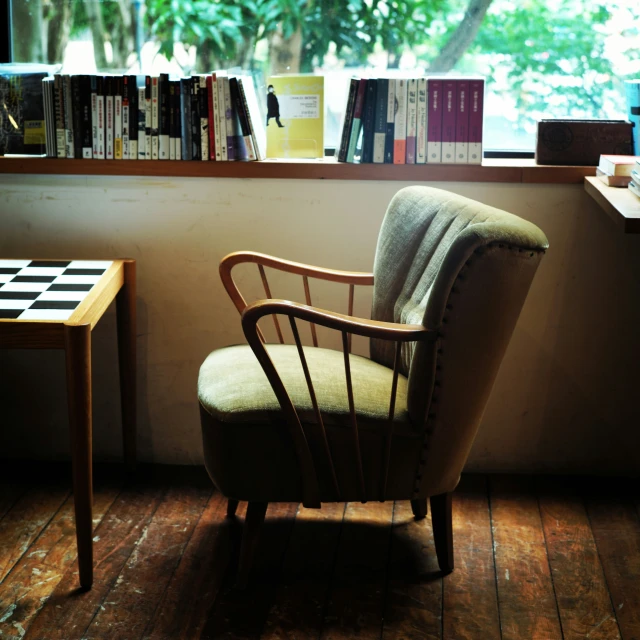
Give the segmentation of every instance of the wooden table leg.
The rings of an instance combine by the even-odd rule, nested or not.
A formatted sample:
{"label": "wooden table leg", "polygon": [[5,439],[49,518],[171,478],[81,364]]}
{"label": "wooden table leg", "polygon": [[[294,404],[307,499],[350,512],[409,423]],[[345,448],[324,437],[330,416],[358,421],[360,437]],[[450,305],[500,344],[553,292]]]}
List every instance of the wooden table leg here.
{"label": "wooden table leg", "polygon": [[134,471],[136,462],[136,265],[135,261],[125,261],[123,266],[124,270],[124,284],[118,293],[116,299],[119,363],[124,457],[126,466],[129,471]]}
{"label": "wooden table leg", "polygon": [[87,325],[65,325],[65,342],[67,389],[68,397],[73,473],[74,502],[80,583],[83,588],[89,589],[93,583],[92,514],[93,491],[92,486],[92,401],[91,378],[91,326]]}

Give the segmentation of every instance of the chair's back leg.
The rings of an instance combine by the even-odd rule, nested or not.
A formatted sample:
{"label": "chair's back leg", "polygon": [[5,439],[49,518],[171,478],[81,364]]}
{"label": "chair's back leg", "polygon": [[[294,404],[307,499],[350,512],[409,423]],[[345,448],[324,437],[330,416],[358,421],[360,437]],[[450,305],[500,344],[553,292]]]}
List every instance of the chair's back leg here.
{"label": "chair's back leg", "polygon": [[418,520],[424,519],[427,515],[428,511],[427,498],[420,498],[411,500],[411,506],[413,514],[415,519]]}
{"label": "chair's back leg", "polygon": [[452,529],[452,493],[450,492],[430,497],[431,507],[433,533],[439,567],[443,573],[447,574],[453,571],[454,565],[453,540]]}
{"label": "chair's back leg", "polygon": [[235,516],[237,509],[239,505],[239,501],[237,500],[232,499],[228,499],[227,510],[227,516],[228,518],[232,518]]}
{"label": "chair's back leg", "polygon": [[242,588],[246,587],[261,527],[264,521],[268,504],[267,502],[248,502],[242,540],[239,564],[236,580],[236,588]]}

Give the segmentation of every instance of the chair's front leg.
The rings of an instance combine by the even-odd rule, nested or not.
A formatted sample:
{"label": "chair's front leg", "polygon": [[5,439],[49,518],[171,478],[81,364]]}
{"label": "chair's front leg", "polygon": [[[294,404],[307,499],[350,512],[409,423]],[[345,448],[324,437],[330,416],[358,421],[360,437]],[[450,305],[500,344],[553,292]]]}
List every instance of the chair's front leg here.
{"label": "chair's front leg", "polygon": [[71,437],[71,445],[76,533],[80,582],[82,588],[89,589],[92,585],[93,580],[92,517],[92,420],[91,371],[91,325],[70,326],[65,325],[65,345],[67,388]]}
{"label": "chair's front leg", "polygon": [[246,587],[261,528],[264,521],[268,504],[267,502],[249,502],[247,506],[241,549],[239,565],[236,581],[236,588],[242,588]]}
{"label": "chair's front leg", "polygon": [[450,492],[431,497],[432,524],[435,544],[439,567],[444,574],[452,572],[454,568],[453,537],[452,530],[452,493]]}

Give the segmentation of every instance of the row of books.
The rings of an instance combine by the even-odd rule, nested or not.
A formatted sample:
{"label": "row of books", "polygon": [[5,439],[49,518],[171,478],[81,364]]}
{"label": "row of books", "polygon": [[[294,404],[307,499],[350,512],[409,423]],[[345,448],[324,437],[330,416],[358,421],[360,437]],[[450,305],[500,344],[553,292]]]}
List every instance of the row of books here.
{"label": "row of books", "polygon": [[627,187],[636,196],[640,198],[640,156],[615,155],[603,154],[600,157],[598,166],[596,170],[596,174],[599,179],[607,185],[611,187]]}
{"label": "row of books", "polygon": [[337,156],[338,160],[344,162],[404,164],[443,163],[480,164],[482,160],[482,132],[484,97],[484,80],[479,78],[420,77],[407,79],[380,78],[376,79],[352,78],[350,86]]}
{"label": "row of books", "polygon": [[251,77],[229,77],[223,72],[172,80],[167,73],[157,77],[141,76],[141,86],[137,75],[56,75],[42,79],[45,120],[47,156],[61,158],[106,159],[234,161],[243,160],[263,160],[265,155],[263,122]]}

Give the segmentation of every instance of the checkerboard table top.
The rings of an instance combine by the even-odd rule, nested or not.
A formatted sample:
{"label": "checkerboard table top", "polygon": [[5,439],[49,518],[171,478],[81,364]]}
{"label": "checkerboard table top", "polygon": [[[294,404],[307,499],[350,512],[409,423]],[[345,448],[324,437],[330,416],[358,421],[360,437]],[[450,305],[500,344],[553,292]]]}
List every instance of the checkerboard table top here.
{"label": "checkerboard table top", "polygon": [[105,261],[75,260],[12,260],[0,259],[0,321],[23,321],[66,322],[73,321],[74,317],[79,318],[84,307],[98,297],[105,284],[121,266],[122,261],[117,260]]}

